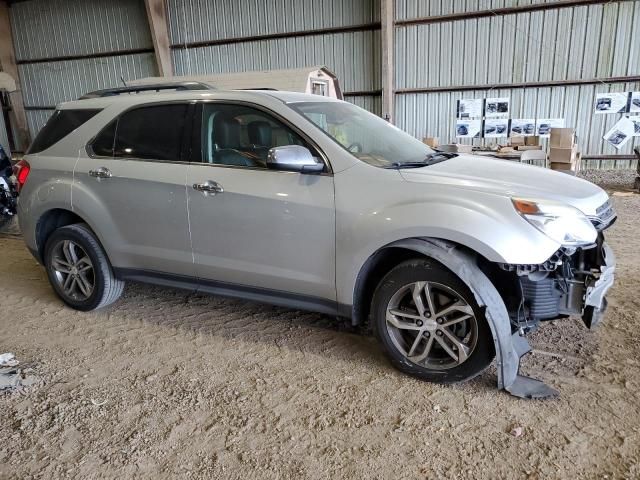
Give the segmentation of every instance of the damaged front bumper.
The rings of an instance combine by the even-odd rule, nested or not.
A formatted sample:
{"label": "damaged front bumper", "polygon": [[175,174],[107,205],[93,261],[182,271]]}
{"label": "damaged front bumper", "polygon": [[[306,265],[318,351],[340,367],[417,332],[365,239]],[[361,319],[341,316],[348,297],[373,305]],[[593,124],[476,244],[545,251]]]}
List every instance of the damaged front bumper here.
{"label": "damaged front bumper", "polygon": [[611,248],[605,243],[602,244],[602,252],[603,264],[600,268],[600,272],[597,278],[594,277],[592,284],[587,286],[585,296],[584,308],[582,318],[585,324],[588,328],[592,328],[600,323],[606,310],[607,306],[606,294],[613,285],[615,278],[616,258]]}

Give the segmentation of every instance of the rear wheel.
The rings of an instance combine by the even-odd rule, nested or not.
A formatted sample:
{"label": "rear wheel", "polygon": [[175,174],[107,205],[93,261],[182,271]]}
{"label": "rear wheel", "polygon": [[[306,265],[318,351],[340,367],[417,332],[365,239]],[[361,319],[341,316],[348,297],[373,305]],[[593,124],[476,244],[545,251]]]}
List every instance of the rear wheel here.
{"label": "rear wheel", "polygon": [[429,259],[415,259],[401,263],[390,271],[380,283],[374,296],[372,310],[375,331],[394,365],[402,371],[426,380],[445,383],[457,382],[467,380],[479,374],[490,365],[494,357],[493,343],[487,321],[469,289],[459,278],[439,264]]}
{"label": "rear wheel", "polygon": [[48,239],[45,248],[44,261],[49,280],[58,296],[68,305],[75,309],[85,311],[97,309],[115,302],[121,295],[124,288],[124,282],[116,279],[114,275],[105,253],[95,237],[88,227],[82,224],[74,224],[57,229]]}

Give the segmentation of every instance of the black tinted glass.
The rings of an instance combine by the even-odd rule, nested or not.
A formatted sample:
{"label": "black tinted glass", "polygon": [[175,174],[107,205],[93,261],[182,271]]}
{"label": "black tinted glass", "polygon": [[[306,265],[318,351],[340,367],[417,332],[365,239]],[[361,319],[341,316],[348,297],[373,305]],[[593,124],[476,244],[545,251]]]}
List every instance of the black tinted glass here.
{"label": "black tinted glass", "polygon": [[56,110],[44,126],[40,131],[31,145],[27,153],[32,154],[42,152],[61,140],[98,113],[101,109],[78,109],[76,110]]}
{"label": "black tinted glass", "polygon": [[117,121],[113,121],[102,130],[96,137],[91,145],[91,149],[95,155],[109,157],[113,156],[113,152],[115,140],[115,134]]}
{"label": "black tinted glass", "polygon": [[180,160],[181,143],[184,129],[187,105],[173,104],[171,105],[160,105],[140,108],[124,113],[118,121],[115,146],[114,157],[121,157],[173,161]]}

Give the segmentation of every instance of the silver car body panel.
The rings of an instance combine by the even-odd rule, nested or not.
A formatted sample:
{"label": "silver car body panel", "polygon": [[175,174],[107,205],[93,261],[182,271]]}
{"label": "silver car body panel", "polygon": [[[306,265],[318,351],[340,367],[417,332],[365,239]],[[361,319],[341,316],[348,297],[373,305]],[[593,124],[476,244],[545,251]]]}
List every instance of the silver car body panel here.
{"label": "silver car body panel", "polygon": [[[369,259],[388,246],[399,246],[433,256],[454,271],[471,288],[479,304],[486,306],[498,357],[499,386],[522,396],[545,394],[544,385],[517,375],[519,359],[529,348],[524,338],[511,336],[511,324],[503,301],[482,272],[468,261],[475,253],[496,264],[539,265],[550,259],[562,246],[535,228],[515,212],[511,197],[564,202],[593,218],[609,197],[602,189],[586,181],[547,169],[466,154],[426,167],[401,170],[377,168],[360,161],[287,103],[337,100],[297,93],[262,91],[206,92],[136,94],[69,102],[57,108],[99,108],[103,110],[58,143],[38,154],[25,156],[33,169],[19,197],[18,212],[26,244],[35,255],[43,247],[37,243],[38,220],[51,209],[71,210],[92,227],[115,269],[131,272],[129,278],[147,279],[146,271],[165,276],[163,284],[181,286],[190,281],[206,291],[350,315],[358,276]],[[161,162],[91,157],[85,146],[111,120],[130,107],[163,102],[239,102],[264,108],[299,130],[316,146],[328,165],[325,174],[309,174],[180,162]],[[606,262],[596,282],[587,286],[583,305],[605,309],[604,295],[614,281],[615,257],[605,245]],[[192,186],[215,181],[222,190],[218,193],[203,193]],[[108,168],[112,177],[102,180],[89,175],[90,170]],[[287,295],[298,298],[292,304]]]}

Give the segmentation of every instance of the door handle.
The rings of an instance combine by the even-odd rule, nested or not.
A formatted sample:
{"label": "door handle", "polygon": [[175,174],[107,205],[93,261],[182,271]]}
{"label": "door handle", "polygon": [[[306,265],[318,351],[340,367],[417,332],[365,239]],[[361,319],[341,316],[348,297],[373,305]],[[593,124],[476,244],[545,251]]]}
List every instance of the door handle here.
{"label": "door handle", "polygon": [[89,176],[101,179],[104,178],[108,178],[112,177],[112,173],[111,172],[108,168],[104,167],[100,167],[94,170],[91,170],[88,172]]}
{"label": "door handle", "polygon": [[198,191],[202,192],[206,194],[213,194],[213,195],[224,192],[223,186],[214,181],[209,180],[203,183],[197,183],[193,184],[193,188]]}

